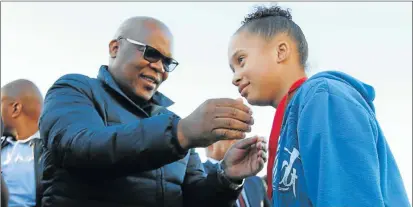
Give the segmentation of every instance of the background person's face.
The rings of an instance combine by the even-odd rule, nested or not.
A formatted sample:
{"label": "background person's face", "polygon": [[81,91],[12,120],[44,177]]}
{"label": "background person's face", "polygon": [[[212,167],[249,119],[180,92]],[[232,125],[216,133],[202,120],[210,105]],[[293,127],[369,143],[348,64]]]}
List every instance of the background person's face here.
{"label": "background person's face", "polygon": [[[151,63],[143,58],[143,48],[129,42],[124,39],[118,41],[119,47],[116,57],[112,65],[115,69],[112,73],[116,81],[126,93],[136,96],[146,101],[150,100],[162,82],[168,78],[168,72],[165,72],[161,60],[155,63]],[[171,58],[172,41],[170,35],[166,32],[156,27],[151,29],[146,38],[140,38],[132,35],[124,37],[135,40],[151,46],[159,51],[164,55]]]}
{"label": "background person's face", "polygon": [[281,74],[277,66],[276,57],[277,53],[275,48],[261,37],[247,32],[242,31],[235,35],[234,35],[229,45],[228,56],[229,54],[229,63],[232,67],[234,72],[232,83],[237,86],[241,96],[247,99],[248,103],[254,105],[271,105],[280,87]]}
{"label": "background person's face", "polygon": [[4,128],[3,129],[2,133],[7,132],[9,133],[13,127],[13,119],[14,121],[13,112],[13,102],[7,99],[2,97],[1,104],[1,114],[2,124]]}

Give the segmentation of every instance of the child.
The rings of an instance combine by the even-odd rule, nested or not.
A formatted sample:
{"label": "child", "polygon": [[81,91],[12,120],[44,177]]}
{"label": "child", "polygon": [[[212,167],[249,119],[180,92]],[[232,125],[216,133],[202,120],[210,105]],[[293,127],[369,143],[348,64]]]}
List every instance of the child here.
{"label": "child", "polygon": [[270,105],[277,109],[270,138],[270,147],[267,173],[268,177],[268,190],[274,206],[294,206],[298,207],[313,206],[321,207],[354,206],[393,206],[397,207],[410,206],[398,168],[377,120],[373,103],[375,93],[372,87],[344,73],[332,71],[319,73],[307,80],[304,69],[308,54],[308,46],[304,35],[299,26],[294,23],[288,10],[284,10],[277,6],[267,7],[259,7],[256,12],[248,15],[242,25],[233,36],[229,46],[229,64],[234,73],[233,84],[238,87],[240,94],[247,99],[250,104],[262,106]]}

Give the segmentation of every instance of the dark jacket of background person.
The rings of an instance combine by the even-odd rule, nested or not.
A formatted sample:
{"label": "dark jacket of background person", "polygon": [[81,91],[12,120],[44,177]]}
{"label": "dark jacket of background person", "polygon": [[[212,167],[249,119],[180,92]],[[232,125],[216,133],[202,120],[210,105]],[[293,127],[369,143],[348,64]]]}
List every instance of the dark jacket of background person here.
{"label": "dark jacket of background person", "polygon": [[[217,176],[217,172],[213,171],[207,176],[197,153],[192,150],[188,153],[182,153],[172,137],[176,135],[176,125],[179,120],[177,116],[165,108],[174,103],[157,91],[153,98],[154,104],[150,106],[139,106],[125,95],[117,85],[108,71],[106,66],[102,66],[97,79],[75,74],[66,75],[57,80],[47,93],[44,104],[44,108],[40,121],[40,132],[45,144],[45,167],[43,175],[44,195],[42,201],[44,207],[55,206],[63,207],[68,206],[97,206],[101,207],[112,206],[146,206],[230,206],[234,203],[242,188],[235,191],[224,185],[220,185]],[[55,95],[63,95],[58,98]]]}
{"label": "dark jacket of background person", "polygon": [[[247,178],[246,177],[244,184],[244,189],[247,195],[248,200],[249,204],[250,207],[262,207],[260,206],[268,207],[272,207],[271,203],[266,195],[266,191],[264,187],[263,182],[261,178],[257,176],[252,176]],[[208,172],[212,171],[216,169],[217,165],[209,161],[206,161],[203,165],[206,172]]]}
{"label": "dark jacket of background person", "polygon": [[7,186],[6,186],[2,175],[1,177],[1,206],[3,207],[7,207],[8,205],[8,191]]}

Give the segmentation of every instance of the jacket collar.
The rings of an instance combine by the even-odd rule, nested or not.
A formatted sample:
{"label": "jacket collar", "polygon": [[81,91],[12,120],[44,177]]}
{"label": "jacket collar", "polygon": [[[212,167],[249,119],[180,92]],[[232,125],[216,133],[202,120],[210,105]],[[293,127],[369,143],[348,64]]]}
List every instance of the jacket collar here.
{"label": "jacket collar", "polygon": [[207,156],[207,161],[211,162],[212,164],[216,164],[220,162],[219,160],[216,160],[212,158],[208,157]]}
{"label": "jacket collar", "polygon": [[[102,65],[99,70],[99,72],[97,78],[102,81],[108,86],[117,92],[130,101],[136,105],[131,99],[127,97],[125,93],[121,90],[113,78],[108,69],[108,66],[104,65]],[[151,100],[154,104],[165,107],[169,107],[175,103],[167,97],[161,93],[157,91],[153,96]]]}
{"label": "jacket collar", "polygon": [[28,138],[24,140],[20,141],[17,141],[16,138],[15,138],[11,136],[4,136],[0,138],[1,145],[1,149],[2,149],[9,144],[12,144],[16,142],[25,143],[31,143],[35,141],[36,139],[40,140],[40,133],[38,130],[37,132]]}

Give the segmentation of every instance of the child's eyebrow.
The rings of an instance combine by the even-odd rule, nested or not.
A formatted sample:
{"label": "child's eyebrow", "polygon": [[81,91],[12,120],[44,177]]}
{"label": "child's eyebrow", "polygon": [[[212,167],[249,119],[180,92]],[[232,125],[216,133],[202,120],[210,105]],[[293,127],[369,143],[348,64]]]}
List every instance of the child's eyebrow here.
{"label": "child's eyebrow", "polygon": [[238,49],[232,54],[231,59],[233,59],[236,55],[237,57],[238,53],[242,52],[240,51],[242,50]]}

